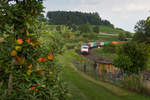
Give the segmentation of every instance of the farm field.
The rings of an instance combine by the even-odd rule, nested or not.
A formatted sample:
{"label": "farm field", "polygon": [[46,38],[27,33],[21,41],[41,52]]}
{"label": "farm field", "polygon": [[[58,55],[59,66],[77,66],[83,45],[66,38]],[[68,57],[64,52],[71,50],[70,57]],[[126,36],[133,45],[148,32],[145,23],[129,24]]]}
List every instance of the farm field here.
{"label": "farm field", "polygon": [[60,62],[64,64],[64,72],[62,74],[62,78],[66,80],[68,83],[68,87],[72,95],[70,96],[70,100],[149,100],[150,98],[146,96],[139,94],[133,93],[114,86],[110,84],[97,81],[88,76],[81,72],[77,70],[71,62],[72,60],[72,56],[71,56],[73,52],[72,51],[68,51],[67,53],[66,51],[64,55],[59,57],[60,61]]}

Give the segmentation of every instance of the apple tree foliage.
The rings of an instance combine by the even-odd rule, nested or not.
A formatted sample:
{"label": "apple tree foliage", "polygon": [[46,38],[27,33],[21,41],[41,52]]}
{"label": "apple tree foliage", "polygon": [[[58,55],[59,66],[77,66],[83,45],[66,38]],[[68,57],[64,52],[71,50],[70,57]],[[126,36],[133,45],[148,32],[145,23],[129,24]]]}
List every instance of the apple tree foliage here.
{"label": "apple tree foliage", "polygon": [[57,41],[56,37],[49,37],[48,46],[43,44],[40,40],[41,27],[39,22],[38,19],[42,14],[43,11],[42,0],[1,0],[0,3],[0,99],[5,100],[64,100],[66,95],[67,91],[59,77],[60,67],[61,67],[57,62],[57,55],[60,53],[61,49],[58,44]]}

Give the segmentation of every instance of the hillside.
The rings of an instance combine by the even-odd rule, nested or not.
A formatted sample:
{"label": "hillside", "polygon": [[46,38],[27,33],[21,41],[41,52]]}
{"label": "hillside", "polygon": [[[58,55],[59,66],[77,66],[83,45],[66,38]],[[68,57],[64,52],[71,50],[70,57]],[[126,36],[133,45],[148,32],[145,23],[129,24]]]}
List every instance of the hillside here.
{"label": "hillside", "polygon": [[104,20],[100,17],[98,13],[90,13],[76,12],[68,11],[70,12],[64,11],[49,11],[47,14],[47,18],[48,18],[51,24],[58,25],[64,25],[73,24],[77,25],[86,24],[88,23],[92,25],[101,25],[108,26],[113,28],[114,27],[113,24],[111,24],[108,20]]}
{"label": "hillside", "polygon": [[[79,66],[74,65],[73,60],[76,54],[75,50],[76,46],[79,46],[80,48],[80,43],[84,43],[86,38],[81,33],[79,37],[79,35],[78,31],[76,32],[71,32],[71,30],[68,30],[67,27],[62,25],[61,28],[61,33],[59,33],[56,29],[57,26],[52,25],[48,25],[46,30],[51,33],[47,34],[42,34],[41,40],[47,40],[49,39],[49,35],[52,34],[56,36],[64,36],[69,33],[73,36],[69,39],[65,38],[67,39],[64,40],[66,44],[65,48],[71,48],[71,50],[65,49],[65,52],[57,57],[62,65],[64,66],[63,69],[64,69],[61,75],[61,79],[62,79],[68,83],[66,83],[70,94],[69,96],[69,100],[149,100],[149,97],[122,89],[108,83],[105,83],[101,81],[97,80],[94,79],[82,72],[81,72],[75,68]],[[101,33],[97,34],[93,33],[93,40],[97,41],[95,40],[99,39],[101,41],[105,40],[110,41],[112,40],[113,42],[116,38],[117,41],[117,34],[113,34]],[[78,59],[81,59],[81,56],[79,55]],[[91,41],[91,39],[89,36],[89,41]],[[73,47],[71,46],[72,44],[73,46]]]}

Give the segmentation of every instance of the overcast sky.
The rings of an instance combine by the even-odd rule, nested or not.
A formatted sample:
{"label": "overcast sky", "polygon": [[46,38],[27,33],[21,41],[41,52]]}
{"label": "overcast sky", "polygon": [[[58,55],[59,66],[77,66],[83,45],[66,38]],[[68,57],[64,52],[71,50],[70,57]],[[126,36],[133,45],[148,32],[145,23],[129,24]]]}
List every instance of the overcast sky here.
{"label": "overcast sky", "polygon": [[57,10],[64,11],[74,11],[91,12],[98,12],[100,16],[102,19],[106,19],[108,20],[117,27],[122,28],[129,31],[133,32],[134,30],[134,26],[138,20],[145,19],[149,16],[150,16],[150,0],[45,0],[44,3],[45,8],[45,12],[50,11],[59,11]]}

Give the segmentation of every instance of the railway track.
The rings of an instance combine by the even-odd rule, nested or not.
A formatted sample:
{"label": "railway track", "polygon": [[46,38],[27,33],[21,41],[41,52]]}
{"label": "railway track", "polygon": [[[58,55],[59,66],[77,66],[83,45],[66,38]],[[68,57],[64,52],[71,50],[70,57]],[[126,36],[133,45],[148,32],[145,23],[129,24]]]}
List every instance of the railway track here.
{"label": "railway track", "polygon": [[91,60],[89,61],[96,63],[94,62],[102,61],[107,63],[108,61],[109,63],[113,61],[111,60],[103,58],[105,57],[100,56],[96,53],[96,49],[99,49],[97,48],[93,48],[89,50],[89,54],[83,55],[82,54],[80,55],[89,60]]}

